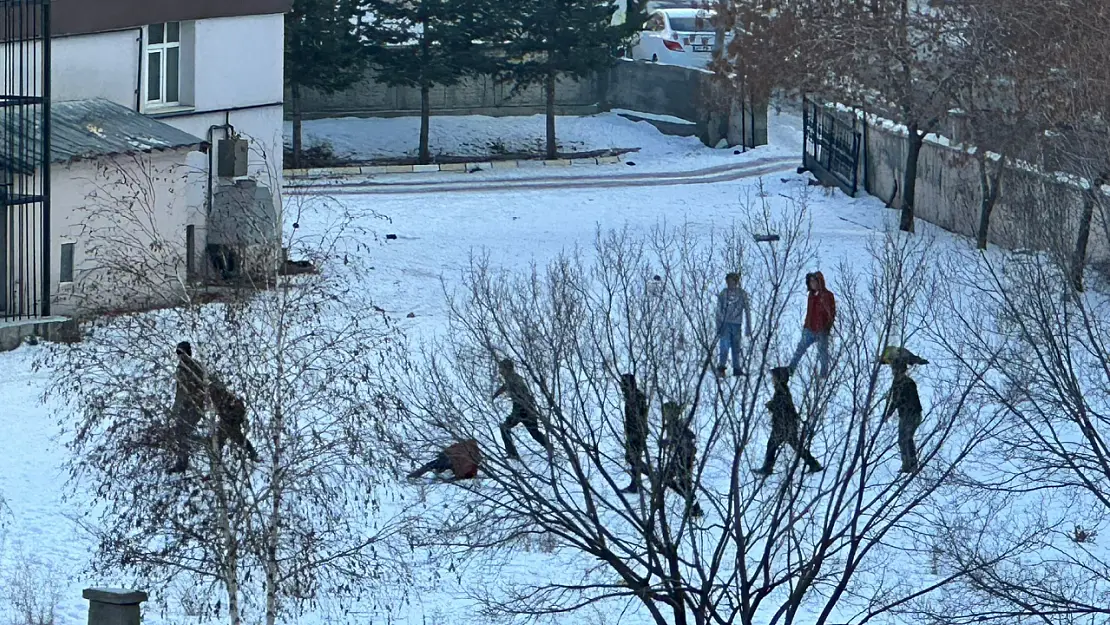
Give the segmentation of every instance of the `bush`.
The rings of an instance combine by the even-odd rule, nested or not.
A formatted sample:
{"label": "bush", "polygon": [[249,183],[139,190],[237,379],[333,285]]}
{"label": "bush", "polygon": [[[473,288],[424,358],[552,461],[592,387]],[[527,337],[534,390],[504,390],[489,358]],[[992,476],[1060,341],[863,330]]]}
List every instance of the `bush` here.
{"label": "bush", "polygon": [[14,560],[14,565],[4,580],[4,599],[8,603],[11,625],[54,625],[56,608],[61,600],[59,577],[55,568],[21,551]]}

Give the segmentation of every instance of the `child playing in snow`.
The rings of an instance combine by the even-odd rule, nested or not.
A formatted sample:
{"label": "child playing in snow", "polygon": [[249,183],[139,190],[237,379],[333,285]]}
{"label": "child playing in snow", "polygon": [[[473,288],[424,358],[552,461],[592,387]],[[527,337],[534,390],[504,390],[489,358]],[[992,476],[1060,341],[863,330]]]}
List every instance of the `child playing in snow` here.
{"label": "child playing in snow", "polygon": [[784,442],[793,448],[806,464],[810,473],[820,471],[823,467],[810,453],[800,432],[800,418],[794,404],[789,388],[790,370],[784,367],[777,367],[771,370],[774,394],[766,406],[771,414],[771,432],[768,442],[763,466],[755,472],[766,476],[773,473],[774,464],[779,449]]}
{"label": "child playing in snow", "polygon": [[740,352],[741,330],[745,330],[746,337],[750,339],[752,335],[749,294],[740,287],[740,274],[733,272],[726,275],[726,288],[719,292],[716,313],[716,321],[719,340],[719,352],[717,372],[718,376],[724,376],[726,360],[731,350],[733,373],[736,377],[743,375],[740,363]]}
{"label": "child playing in snow", "polygon": [[818,358],[821,378],[827,377],[829,370],[829,341],[836,314],[835,296],[826,288],[824,275],[819,271],[806,274],[806,283],[808,292],[807,309],[802,335],[794,355],[788,367],[792,375],[808,348],[816,343],[818,347]]}
{"label": "child playing in snow", "polygon": [[476,478],[482,460],[482,456],[477,441],[472,438],[452,444],[438,453],[435,459],[427,463],[409,474],[409,479],[416,479],[429,472],[440,473],[451,471],[452,475],[447,481],[453,481]]}
{"label": "child playing in snow", "polygon": [[519,455],[512,438],[511,430],[518,425],[524,425],[534,440],[548,450],[549,446],[548,440],[539,427],[539,417],[537,412],[534,398],[525,381],[515,370],[515,364],[511,359],[505,358],[499,362],[499,371],[504,383],[493,393],[492,400],[503,394],[507,394],[512,403],[512,412],[500,428],[507,454],[510,459],[519,459]]}

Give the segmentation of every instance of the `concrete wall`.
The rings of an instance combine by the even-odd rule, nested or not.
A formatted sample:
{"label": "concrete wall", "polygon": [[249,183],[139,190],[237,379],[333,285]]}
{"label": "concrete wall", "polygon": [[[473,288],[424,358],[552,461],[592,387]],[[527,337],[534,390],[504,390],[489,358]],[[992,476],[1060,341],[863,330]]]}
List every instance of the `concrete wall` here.
{"label": "concrete wall", "polygon": [[[728,138],[730,145],[739,145],[742,137],[752,134],[752,116],[748,117],[745,133],[738,105],[734,107],[714,84],[710,71],[621,59],[611,69],[578,81],[564,78],[559,80],[556,91],[557,113],[561,115],[587,115],[616,108],[675,117],[694,122],[688,134],[695,134],[708,144],[714,145],[723,137]],[[302,94],[301,108],[305,119],[350,116],[381,117],[418,115],[420,110],[420,90],[403,87],[391,87],[378,82],[374,71],[369,71],[366,78],[350,89],[329,96],[308,90]],[[467,115],[476,114],[496,116],[537,114],[546,111],[542,88],[532,87],[512,96],[512,85],[499,83],[487,76],[470,79],[451,87],[433,88],[431,106],[433,114]],[[754,116],[755,140],[748,145],[766,144],[766,107],[762,106]]]}
{"label": "concrete wall", "polygon": [[[179,151],[132,157],[126,156],[56,165],[52,169],[52,221],[51,272],[52,314],[70,316],[92,309],[131,309],[172,294],[185,283],[186,229],[190,224],[196,228],[197,247],[193,250],[198,268],[204,261],[203,250],[205,217],[203,206],[190,199],[188,178],[197,176],[189,163],[200,153]],[[74,243],[74,281],[60,283],[61,245],[65,243]],[[140,192],[140,185],[120,184],[124,175],[151,182],[148,192]]]}
{"label": "concrete wall", "polygon": [[[1084,196],[1076,186],[1020,168],[1005,169],[1002,179],[1002,191],[991,217],[988,241],[1009,249],[1036,249],[1068,254],[1074,249]],[[928,141],[921,150],[916,186],[915,212],[918,217],[953,232],[972,238],[977,236],[982,198],[979,161],[964,150]],[[900,207],[903,170],[909,143],[904,131],[868,124],[862,166],[867,192]],[[1096,211],[1089,247],[1089,260],[1096,262],[1110,258],[1109,223],[1101,211]]]}
{"label": "concrete wall", "polygon": [[[349,89],[328,96],[309,89],[302,91],[302,111],[305,119],[352,116],[357,117],[389,117],[418,115],[420,111],[420,92],[418,88],[390,86],[378,81],[378,72],[369,69],[365,78]],[[488,75],[466,79],[450,87],[436,86],[431,91],[431,106],[433,114],[452,115],[486,115],[491,116],[530,115],[545,112],[545,100],[541,86],[532,86],[513,95],[513,85],[498,82]],[[598,113],[604,96],[604,82],[595,76],[576,81],[565,77],[559,77],[556,90],[556,103],[559,114],[581,115]],[[288,103],[292,96],[287,92],[285,98]]]}
{"label": "concrete wall", "polygon": [[[280,202],[280,180],[282,169],[282,118],[284,87],[284,18],[281,14],[210,19],[181,23],[181,107],[148,106],[145,100],[145,63],[141,63],[141,42],[146,39],[142,29],[53,38],[52,43],[52,99],[56,101],[102,97],[149,115],[200,138],[217,140],[224,137],[224,131],[218,130],[209,136],[209,128],[228,123],[252,141],[249,173],[275,190],[275,203]],[[10,53],[19,51],[9,46],[0,46],[0,62]],[[36,93],[41,92],[41,80],[30,80]],[[41,44],[36,44],[35,62],[41,62]],[[27,65],[27,77],[33,77],[35,68]]]}

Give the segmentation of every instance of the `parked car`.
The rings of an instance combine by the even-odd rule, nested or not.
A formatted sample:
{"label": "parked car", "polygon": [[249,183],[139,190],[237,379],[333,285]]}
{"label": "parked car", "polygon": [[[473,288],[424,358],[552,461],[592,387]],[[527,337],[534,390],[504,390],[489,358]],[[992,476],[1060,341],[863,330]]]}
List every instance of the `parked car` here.
{"label": "parked car", "polygon": [[651,13],[631,47],[631,58],[635,59],[690,67],[705,68],[711,60],[716,38],[713,22],[715,12],[703,9],[683,8],[658,9]]}

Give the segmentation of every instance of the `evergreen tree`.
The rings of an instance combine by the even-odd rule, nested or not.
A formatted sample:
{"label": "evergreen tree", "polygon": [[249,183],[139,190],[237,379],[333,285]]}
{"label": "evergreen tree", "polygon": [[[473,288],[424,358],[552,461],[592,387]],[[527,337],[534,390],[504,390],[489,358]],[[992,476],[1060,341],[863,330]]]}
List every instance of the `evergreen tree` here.
{"label": "evergreen tree", "polygon": [[541,85],[544,89],[546,104],[546,158],[557,158],[555,121],[556,78],[560,74],[578,80],[610,66],[614,61],[617,51],[643,23],[643,2],[630,0],[623,23],[615,23],[614,15],[618,8],[616,0],[521,0],[509,6],[502,6],[497,20],[507,30],[503,40],[508,41],[508,57],[499,70],[500,77],[515,83],[514,92],[533,85]]}
{"label": "evergreen tree", "polygon": [[302,140],[301,129],[302,117],[300,100],[302,89],[311,89],[324,93],[332,93],[349,87],[360,79],[365,66],[363,50],[357,36],[355,24],[361,15],[354,0],[294,0],[293,8],[285,17],[285,81],[291,92],[293,125],[293,168],[300,167]]}
{"label": "evergreen tree", "polygon": [[489,71],[488,45],[480,39],[490,33],[492,24],[486,5],[495,4],[498,0],[363,0],[362,7],[367,16],[362,26],[362,33],[367,44],[371,63],[380,70],[378,79],[388,85],[419,88],[421,96],[421,125],[419,141],[419,163],[424,164],[431,162],[429,142],[430,110],[430,91],[433,86],[450,86],[469,76]]}

